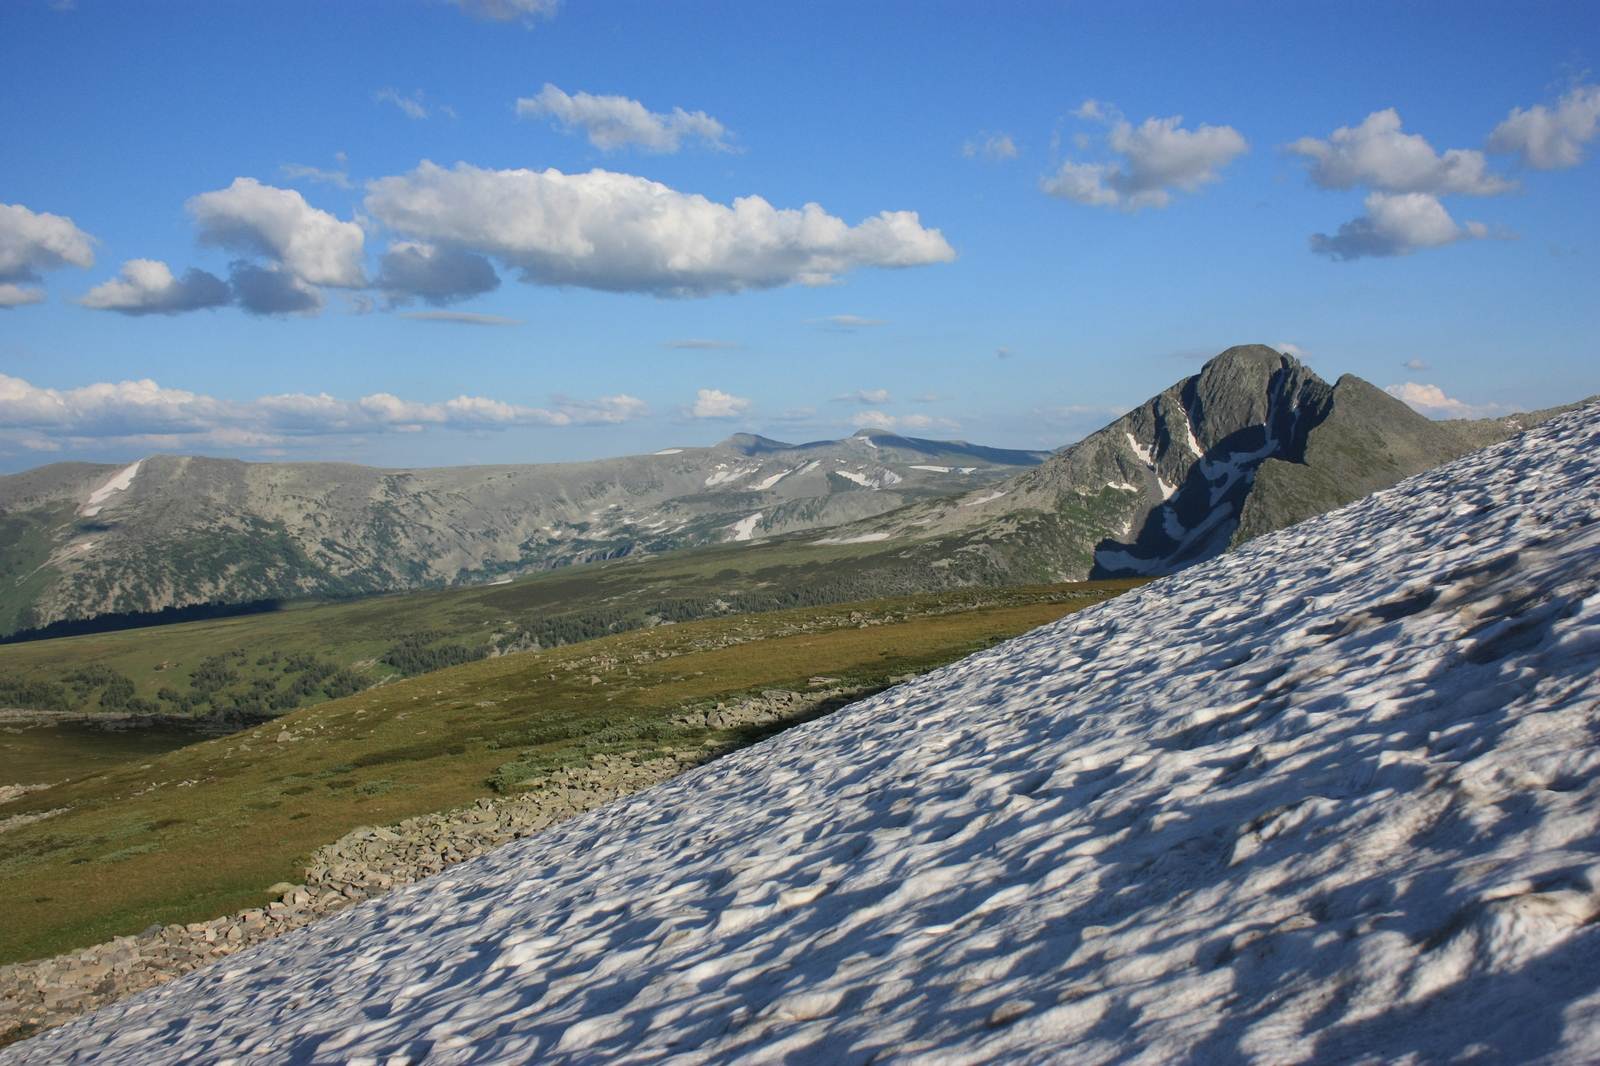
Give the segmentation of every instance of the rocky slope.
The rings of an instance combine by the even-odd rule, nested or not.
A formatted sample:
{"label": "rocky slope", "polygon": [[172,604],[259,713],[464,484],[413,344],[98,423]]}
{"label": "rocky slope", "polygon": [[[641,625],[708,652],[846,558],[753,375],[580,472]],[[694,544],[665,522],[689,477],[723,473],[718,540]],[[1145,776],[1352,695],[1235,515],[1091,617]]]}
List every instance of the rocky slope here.
{"label": "rocky slope", "polygon": [[0,1052],[3,1063],[337,1062],[919,1062],[1592,1063],[1600,1057],[1600,758],[1594,744],[1600,683],[1600,409],[1598,405],[996,647],[334,916]]}
{"label": "rocky slope", "polygon": [[998,583],[1171,573],[1260,535],[1343,505],[1488,444],[1501,441],[1572,406],[1483,421],[1434,422],[1352,374],[1330,386],[1297,360],[1260,344],[1228,348],[1200,371],[1034,468],[1001,482],[946,499],[921,502],[828,532],[829,542],[884,543],[882,567],[944,571],[952,583]]}
{"label": "rocky slope", "polygon": [[713,448],[668,449],[662,453],[581,463],[390,470],[335,463],[266,463],[157,454],[127,467],[62,462],[0,479],[0,632],[71,618],[209,602],[346,595],[406,588],[482,583],[555,566],[830,526],[1004,477],[1042,460],[1050,453],[1011,451],[865,430],[848,439],[795,445],[739,434]]}

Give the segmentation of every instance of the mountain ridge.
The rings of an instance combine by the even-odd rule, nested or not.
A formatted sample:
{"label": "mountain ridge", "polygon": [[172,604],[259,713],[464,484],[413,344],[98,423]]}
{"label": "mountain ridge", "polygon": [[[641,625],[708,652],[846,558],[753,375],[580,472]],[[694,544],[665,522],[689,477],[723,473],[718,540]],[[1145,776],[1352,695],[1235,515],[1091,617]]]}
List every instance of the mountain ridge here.
{"label": "mountain ridge", "polygon": [[199,456],[152,455],[131,464],[53,464],[0,479],[0,630],[34,627],[68,619],[203,603],[337,596],[487,582],[565,565],[760,537],[832,525],[1005,476],[1050,454],[915,439],[866,430],[855,437],[742,454],[735,443],[573,463],[429,468],[378,468],[346,463],[256,463]]}

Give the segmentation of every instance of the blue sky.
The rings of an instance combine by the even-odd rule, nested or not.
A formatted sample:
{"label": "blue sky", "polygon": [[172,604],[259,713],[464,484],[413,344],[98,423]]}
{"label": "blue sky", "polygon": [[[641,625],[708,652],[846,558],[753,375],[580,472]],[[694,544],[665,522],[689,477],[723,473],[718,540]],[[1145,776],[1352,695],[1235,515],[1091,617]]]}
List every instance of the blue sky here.
{"label": "blue sky", "polygon": [[121,461],[158,451],[402,465],[566,461],[711,442],[743,429],[793,441],[847,435],[861,425],[1004,446],[1055,447],[1079,437],[1238,342],[1290,346],[1327,379],[1354,372],[1441,418],[1548,406],[1600,392],[1596,56],[1600,11],[1594,4],[1284,4],[597,3],[520,0],[208,3],[11,0],[0,17],[0,470],[60,460]]}

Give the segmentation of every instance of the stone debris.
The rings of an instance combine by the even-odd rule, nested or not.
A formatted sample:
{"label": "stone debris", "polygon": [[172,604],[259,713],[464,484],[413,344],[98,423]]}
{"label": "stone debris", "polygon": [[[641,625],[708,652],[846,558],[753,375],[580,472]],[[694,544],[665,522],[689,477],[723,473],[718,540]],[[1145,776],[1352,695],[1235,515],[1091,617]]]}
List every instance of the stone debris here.
{"label": "stone debris", "polygon": [[[592,755],[589,766],[568,766],[523,784],[516,795],[479,799],[466,807],[414,817],[386,827],[360,826],[313,854],[302,885],[275,884],[269,891],[282,896],[278,901],[202,923],[150,927],[138,936],[123,936],[81,951],[0,967],[0,1044],[49,1028],[144,989],[164,983],[215,960],[306,925],[358,902],[437,874],[448,867],[672,777],[742,745],[713,740],[697,748],[669,748]],[[721,729],[795,722],[823,715],[867,695],[875,689],[836,687],[823,692],[764,691],[760,697],[679,716],[678,724]]]}

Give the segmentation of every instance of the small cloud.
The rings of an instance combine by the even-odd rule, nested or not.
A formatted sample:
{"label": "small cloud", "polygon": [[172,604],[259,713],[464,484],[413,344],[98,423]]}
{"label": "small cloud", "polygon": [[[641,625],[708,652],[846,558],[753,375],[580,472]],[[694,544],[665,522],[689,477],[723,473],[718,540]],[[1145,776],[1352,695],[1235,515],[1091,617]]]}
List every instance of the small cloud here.
{"label": "small cloud", "polygon": [[935,419],[927,415],[917,414],[902,416],[893,416],[877,410],[871,410],[852,416],[850,423],[858,427],[891,430],[902,428],[919,429],[935,425],[939,425],[951,428],[959,428],[959,424],[949,419]]}
{"label": "small cloud", "polygon": [[0,309],[24,306],[45,301],[47,295],[42,288],[25,287],[9,283],[0,283]]}
{"label": "small cloud", "polygon": [[1524,164],[1540,170],[1570,169],[1582,162],[1585,152],[1583,145],[1594,139],[1600,130],[1600,85],[1589,84],[1576,87],[1561,99],[1553,111],[1539,104],[1527,110],[1514,108],[1508,118],[1495,127],[1488,140],[1487,149],[1494,154],[1519,154]]}
{"label": "small cloud", "polygon": [[535,18],[554,16],[559,7],[560,0],[443,0],[456,6],[471,17],[484,21],[504,22],[519,21],[531,27]]}
{"label": "small cloud", "polygon": [[469,324],[491,326],[509,326],[525,324],[526,320],[515,318],[476,313],[455,311],[424,311],[399,314],[395,317],[419,321]]}
{"label": "small cloud", "polygon": [[1439,386],[1407,382],[1400,385],[1385,386],[1385,391],[1427,417],[1435,419],[1478,419],[1496,417],[1511,413],[1518,409],[1493,403],[1474,405],[1448,397]]}
{"label": "small cloud", "polygon": [[1413,358],[1402,364],[1404,368],[1415,371],[1429,371],[1433,369],[1430,365],[1426,363],[1421,359]]}
{"label": "small cloud", "polygon": [[[1390,257],[1410,255],[1416,250],[1443,247],[1460,241],[1484,239],[1492,236],[1488,226],[1480,222],[1468,222],[1459,227],[1435,195],[1418,192],[1395,194],[1373,191],[1364,198],[1365,214],[1341,225],[1335,235],[1313,234],[1309,239],[1312,251],[1340,261],[1349,261],[1364,257]],[[1499,230],[1492,235],[1499,239],[1514,239],[1514,235]]]}
{"label": "small cloud", "polygon": [[1114,207],[1130,214],[1146,207],[1165,209],[1172,201],[1171,188],[1196,193],[1203,185],[1222,181],[1219,171],[1250,148],[1244,137],[1233,127],[1202,124],[1192,131],[1181,128],[1182,115],[1161,119],[1152,117],[1136,128],[1113,107],[1091,99],[1073,113],[1077,118],[1108,124],[1107,144],[1118,158],[1104,163],[1066,161],[1054,176],[1041,181],[1040,189],[1047,194],[1086,205]]}
{"label": "small cloud", "polygon": [[1015,357],[1016,353],[1014,350],[1004,347],[996,349],[996,357],[1002,359],[1009,359]]}
{"label": "small cloud", "polygon": [[606,152],[632,143],[654,152],[676,153],[685,138],[697,138],[708,148],[725,151],[733,150],[724,140],[729,133],[722,124],[703,111],[689,112],[677,107],[671,114],[650,112],[640,101],[618,95],[597,96],[586,92],[569,94],[548,82],[537,96],[516,100],[516,115],[554,118],[566,131],[585,130],[591,144]]}
{"label": "small cloud", "polygon": [[932,403],[937,402],[940,398],[936,392],[929,391],[912,398],[912,402],[925,403]]}
{"label": "small cloud", "polygon": [[1369,114],[1360,126],[1337,128],[1325,141],[1305,136],[1285,146],[1285,151],[1309,160],[1308,175],[1312,183],[1322,188],[1347,190],[1359,185],[1389,193],[1423,193],[1433,196],[1452,194],[1492,196],[1515,190],[1518,184],[1491,170],[1484,152],[1468,149],[1449,149],[1441,155],[1420,135],[1403,133],[1399,113],[1393,108]]}
{"label": "small cloud", "polygon": [[841,394],[832,398],[837,402],[855,402],[865,405],[883,404],[893,402],[892,397],[887,390],[879,389],[875,390],[860,390],[850,393]]}
{"label": "small cloud", "polygon": [[816,419],[818,412],[816,408],[808,407],[786,409],[776,416],[776,421],[793,422],[808,422]]}
{"label": "small cloud", "polygon": [[705,350],[728,349],[740,348],[739,343],[719,341],[711,339],[693,338],[664,343],[665,347],[677,349],[701,349]]}
{"label": "small cloud", "polygon": [[394,88],[387,88],[374,93],[374,99],[379,102],[391,101],[407,116],[413,119],[428,119],[429,111],[423,103],[423,90],[417,90],[409,97],[401,96]]}
{"label": "small cloud", "polygon": [[1276,349],[1282,353],[1290,356],[1302,362],[1308,362],[1312,360],[1313,356],[1297,345],[1286,342],[1275,345]]}
{"label": "small cloud", "polygon": [[751,400],[734,396],[715,389],[699,389],[697,393],[697,399],[685,409],[686,417],[704,419],[733,419],[741,417],[753,411],[755,405]]}
{"label": "small cloud", "polygon": [[995,163],[1013,159],[1019,154],[1011,135],[1000,132],[991,134],[979,133],[979,139],[966,142],[963,148],[963,155],[968,158],[981,158],[984,162]]}
{"label": "small cloud", "polygon": [[280,166],[281,173],[290,180],[304,180],[316,183],[323,183],[346,189],[353,188],[348,170],[326,170],[312,166],[296,164],[284,164]]}
{"label": "small cloud", "polygon": [[153,314],[175,315],[186,312],[230,305],[235,301],[228,284],[208,272],[194,268],[187,270],[181,279],[175,278],[165,262],[135,258],[122,264],[121,277],[107,281],[93,288],[77,302],[87,308],[115,311],[130,316]]}
{"label": "small cloud", "polygon": [[807,324],[825,324],[850,328],[889,324],[889,320],[874,319],[851,315],[837,315],[824,318],[806,319]]}

